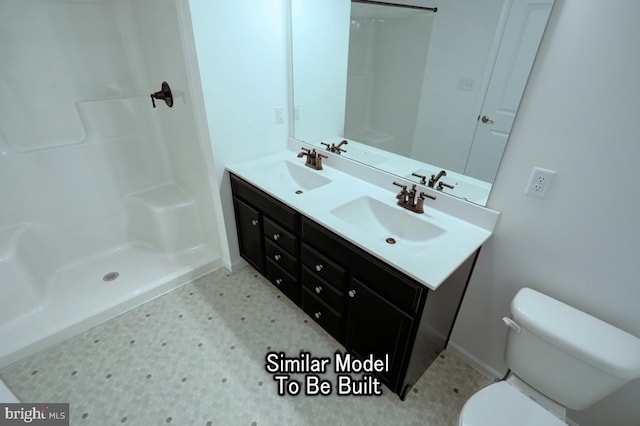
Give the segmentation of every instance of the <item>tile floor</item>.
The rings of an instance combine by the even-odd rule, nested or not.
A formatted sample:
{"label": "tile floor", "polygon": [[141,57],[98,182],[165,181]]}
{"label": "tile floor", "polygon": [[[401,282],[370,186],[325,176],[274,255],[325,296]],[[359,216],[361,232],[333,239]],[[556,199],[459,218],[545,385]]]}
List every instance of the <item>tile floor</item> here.
{"label": "tile floor", "polygon": [[[383,386],[383,396],[358,397],[328,396],[278,396],[275,380],[265,369],[265,354],[270,351],[282,351],[294,357],[303,349],[316,357],[330,357],[342,347],[268,282],[249,267],[233,274],[221,269],[126,313],[67,341],[3,369],[0,376],[21,400],[27,402],[70,402],[70,425],[241,425],[252,426],[277,425],[457,425],[457,416],[466,399],[477,390],[489,384],[489,380],[450,354],[443,354],[417,383],[404,402]],[[335,378],[328,373],[323,377],[335,384]]]}

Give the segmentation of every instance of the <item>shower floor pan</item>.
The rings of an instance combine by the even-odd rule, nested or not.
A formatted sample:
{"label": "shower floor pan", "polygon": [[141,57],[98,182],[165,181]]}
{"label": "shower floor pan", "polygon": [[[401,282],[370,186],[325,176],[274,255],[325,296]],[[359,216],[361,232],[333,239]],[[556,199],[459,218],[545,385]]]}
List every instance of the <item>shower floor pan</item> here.
{"label": "shower floor pan", "polygon": [[[62,341],[186,283],[221,266],[215,253],[204,245],[177,253],[165,254],[134,245],[125,245],[75,262],[55,271],[41,303],[33,309],[0,324],[0,368],[8,365],[51,345]],[[6,277],[0,277],[0,281],[17,276],[13,274]]]}

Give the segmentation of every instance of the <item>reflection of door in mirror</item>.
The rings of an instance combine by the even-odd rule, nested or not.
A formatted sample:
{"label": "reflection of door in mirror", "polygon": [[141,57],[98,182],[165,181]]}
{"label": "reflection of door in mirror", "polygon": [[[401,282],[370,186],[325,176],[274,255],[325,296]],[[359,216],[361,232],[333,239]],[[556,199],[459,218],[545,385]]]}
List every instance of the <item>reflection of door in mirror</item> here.
{"label": "reflection of door in mirror", "polygon": [[[435,13],[420,10],[352,2],[349,42],[347,92],[344,137],[396,154],[409,157],[489,182],[493,182],[552,4],[552,0],[497,0],[473,6],[465,1],[451,2]],[[480,106],[486,119],[479,121]],[[484,10],[486,16],[479,16],[479,10]]]}
{"label": "reflection of door in mirror", "polygon": [[542,1],[525,0],[527,1],[514,1],[511,6],[482,108],[477,121],[476,129],[464,174],[489,182],[493,182],[525,87],[532,66],[552,7],[552,0]]}

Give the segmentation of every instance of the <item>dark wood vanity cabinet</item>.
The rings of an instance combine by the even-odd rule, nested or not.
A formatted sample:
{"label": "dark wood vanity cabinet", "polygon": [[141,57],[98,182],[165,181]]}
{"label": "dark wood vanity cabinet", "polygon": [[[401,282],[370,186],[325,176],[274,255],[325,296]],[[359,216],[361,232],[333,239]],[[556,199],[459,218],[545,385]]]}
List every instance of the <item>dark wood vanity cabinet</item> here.
{"label": "dark wood vanity cabinet", "polygon": [[[371,355],[378,359],[389,357],[389,370],[378,375],[381,381],[402,399],[446,345],[477,254],[472,255],[453,275],[434,292],[420,283],[308,218],[303,216],[232,174],[231,179],[241,255],[298,305],[352,354],[363,359]],[[425,268],[429,268],[429,259],[425,259]]]}
{"label": "dark wood vanity cabinet", "polygon": [[236,223],[240,252],[241,256],[252,266],[294,302],[300,306],[300,268],[299,264],[300,248],[300,214],[231,173],[231,182]]}
{"label": "dark wood vanity cabinet", "polygon": [[[383,383],[393,391],[399,393],[398,382],[406,363],[411,345],[414,320],[427,294],[426,287],[397,272],[381,261],[304,216],[302,220],[303,264],[308,264],[306,253],[316,254],[311,260],[319,274],[324,274],[329,284],[344,291],[343,313],[344,319],[344,339],[340,341],[348,351],[363,359],[373,354],[375,358],[382,359],[388,354],[390,367],[388,371],[379,375]],[[303,275],[303,286],[306,279]]]}

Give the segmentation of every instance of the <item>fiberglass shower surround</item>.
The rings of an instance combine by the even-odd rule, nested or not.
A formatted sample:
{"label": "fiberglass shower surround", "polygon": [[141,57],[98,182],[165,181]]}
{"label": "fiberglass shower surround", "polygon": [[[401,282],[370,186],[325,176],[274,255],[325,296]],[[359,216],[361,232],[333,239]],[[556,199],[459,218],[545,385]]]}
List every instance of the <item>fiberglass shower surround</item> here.
{"label": "fiberglass shower surround", "polygon": [[[179,2],[174,0],[68,1],[9,0],[0,4],[0,26],[3,30],[0,96],[14,101],[0,106],[0,342],[0,366],[6,365],[50,343],[85,329],[213,269],[219,264],[218,242],[211,190],[195,125],[185,63],[175,59],[184,57]],[[175,103],[171,109],[161,100],[154,110],[149,94],[156,92],[164,80],[170,81]],[[167,22],[167,26],[156,26],[153,22]]]}

